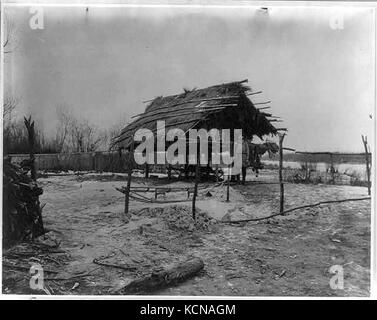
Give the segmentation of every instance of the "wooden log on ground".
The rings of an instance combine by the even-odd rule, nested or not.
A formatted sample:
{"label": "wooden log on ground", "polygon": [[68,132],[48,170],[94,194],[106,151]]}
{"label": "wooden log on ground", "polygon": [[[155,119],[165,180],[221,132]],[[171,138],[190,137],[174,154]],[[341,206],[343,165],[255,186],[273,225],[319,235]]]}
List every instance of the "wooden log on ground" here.
{"label": "wooden log on ground", "polygon": [[201,271],[204,267],[203,261],[199,258],[192,258],[169,269],[164,270],[150,275],[142,278],[137,279],[133,281],[124,287],[116,291],[115,294],[148,294],[161,289],[171,286],[173,286],[190,278],[194,276]]}

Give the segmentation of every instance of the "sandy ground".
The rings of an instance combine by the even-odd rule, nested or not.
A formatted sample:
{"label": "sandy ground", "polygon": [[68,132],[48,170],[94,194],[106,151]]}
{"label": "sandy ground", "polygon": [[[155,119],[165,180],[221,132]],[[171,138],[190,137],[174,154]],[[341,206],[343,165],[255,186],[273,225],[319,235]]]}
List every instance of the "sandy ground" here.
{"label": "sandy ground", "polygon": [[[206,189],[200,189],[197,207],[211,218],[206,228],[197,231],[192,224],[187,224],[189,215],[182,211],[182,205],[190,212],[191,202],[175,204],[148,204],[130,201],[131,218],[128,222],[123,215],[124,197],[114,188],[125,185],[125,175],[101,175],[91,174],[47,177],[38,180],[45,191],[40,201],[46,204],[43,211],[45,224],[61,242],[59,248],[68,253],[54,264],[51,260],[47,266],[59,271],[58,277],[63,278],[86,272],[90,275],[62,281],[46,281],[50,292],[57,294],[110,294],[136,278],[175,264],[190,257],[201,257],[205,264],[204,271],[180,285],[158,291],[152,294],[172,295],[307,296],[369,296],[370,260],[370,201],[347,202],[301,210],[286,216],[258,222],[230,225],[223,221],[267,216],[278,211],[279,187],[274,184],[256,184],[250,180],[273,181],[271,171],[263,170],[257,179],[250,174],[246,186],[231,186],[229,203],[225,202],[226,191],[225,186],[215,186],[214,182]],[[366,188],[347,186],[285,184],[286,209],[319,201],[362,197],[367,196]],[[344,289],[332,290],[329,284],[332,275],[329,270],[332,265],[342,265],[344,269]],[[188,182],[168,182],[164,179],[151,179],[133,178],[133,185],[190,186]],[[100,259],[111,264],[125,266],[128,270],[94,264],[92,259]],[[167,193],[166,200],[187,199],[187,193]],[[178,210],[184,216],[181,225],[172,219]],[[8,293],[26,292],[16,286]],[[152,193],[144,195],[153,197]]]}

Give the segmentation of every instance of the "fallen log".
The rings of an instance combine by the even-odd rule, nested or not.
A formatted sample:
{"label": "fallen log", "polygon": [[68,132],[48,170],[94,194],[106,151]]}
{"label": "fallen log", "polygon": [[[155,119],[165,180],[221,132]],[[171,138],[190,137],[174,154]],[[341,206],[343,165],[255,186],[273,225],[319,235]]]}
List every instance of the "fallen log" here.
{"label": "fallen log", "polygon": [[137,279],[133,281],[124,287],[116,291],[115,294],[137,294],[150,293],[167,287],[172,286],[184,281],[189,278],[200,272],[204,267],[203,261],[199,258],[192,258],[173,267],[150,275],[142,278]]}

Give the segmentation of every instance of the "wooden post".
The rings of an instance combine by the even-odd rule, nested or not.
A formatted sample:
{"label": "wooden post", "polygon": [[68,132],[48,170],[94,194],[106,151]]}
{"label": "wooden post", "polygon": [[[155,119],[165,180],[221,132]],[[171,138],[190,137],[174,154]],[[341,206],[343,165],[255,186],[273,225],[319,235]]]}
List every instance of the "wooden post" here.
{"label": "wooden post", "polygon": [[128,172],[127,183],[127,187],[125,191],[125,207],[124,211],[125,215],[128,215],[129,211],[129,198],[131,183],[133,165],[133,161],[134,143],[134,136],[132,133],[132,140],[131,144],[129,157],[128,162]]}
{"label": "wooden post", "polygon": [[149,178],[149,165],[147,162],[145,165],[145,178]]}
{"label": "wooden post", "polygon": [[226,202],[229,202],[230,184],[231,174],[229,173],[231,173],[230,169],[231,171],[231,167],[229,164],[228,169],[228,173],[227,188]]}
{"label": "wooden post", "polygon": [[330,165],[331,181],[333,183],[335,183],[335,171],[333,157],[333,155],[334,154],[330,153]]}
{"label": "wooden post", "polygon": [[25,116],[24,119],[24,123],[27,129],[28,134],[29,150],[30,161],[31,179],[36,182],[36,174],[35,157],[34,150],[35,138],[34,121],[31,121],[31,115],[28,120]]}
{"label": "wooden post", "polygon": [[285,135],[286,134],[279,134],[279,174],[280,194],[280,212],[281,214],[284,210],[284,188],[282,172],[283,168],[283,142]]}
{"label": "wooden post", "polygon": [[369,156],[368,147],[367,136],[363,136],[362,134],[362,140],[364,147],[365,151],[366,167],[367,179],[368,195],[371,195],[371,190],[370,175],[370,171]]}
{"label": "wooden post", "polygon": [[[30,151],[29,150],[30,164],[31,178],[36,184],[36,179],[37,179],[36,175],[35,156],[34,152],[35,138],[34,121],[31,121],[31,115],[28,119],[24,116],[24,123],[27,129],[28,135],[28,140]],[[42,216],[42,207],[40,206],[39,195],[36,201],[37,203],[38,213],[37,211],[38,217],[38,222],[37,224],[40,229],[41,227],[41,231],[44,235],[45,231]],[[34,230],[35,228],[35,224],[33,224],[32,235],[33,240],[34,238],[35,233],[38,233]]]}
{"label": "wooden post", "polygon": [[196,221],[196,199],[198,191],[198,185],[200,177],[200,161],[198,156],[195,173],[195,181],[193,197],[192,202],[192,213],[194,221]]}
{"label": "wooden post", "polygon": [[167,172],[168,176],[168,180],[171,180],[171,171],[172,169],[170,163],[168,166]]}

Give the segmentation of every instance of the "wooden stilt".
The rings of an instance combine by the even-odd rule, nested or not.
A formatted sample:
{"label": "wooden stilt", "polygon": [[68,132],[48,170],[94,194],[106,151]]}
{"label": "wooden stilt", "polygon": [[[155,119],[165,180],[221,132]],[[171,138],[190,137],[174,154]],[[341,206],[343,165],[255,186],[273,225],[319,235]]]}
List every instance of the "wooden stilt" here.
{"label": "wooden stilt", "polygon": [[199,158],[198,156],[195,173],[195,183],[193,196],[192,203],[192,215],[195,222],[196,220],[196,199],[198,191],[198,185],[200,177],[200,163]]}
{"label": "wooden stilt", "polygon": [[371,191],[370,174],[370,169],[369,156],[368,147],[367,136],[363,136],[362,134],[362,140],[364,147],[365,151],[366,169],[367,179],[368,195],[371,195]]}
{"label": "wooden stilt", "polygon": [[149,165],[147,162],[145,165],[145,178],[149,178]]}
{"label": "wooden stilt", "polygon": [[129,199],[131,183],[132,174],[133,166],[134,140],[134,135],[132,135],[132,140],[128,162],[128,169],[127,186],[125,192],[125,207],[124,211],[125,215],[128,215],[129,211]]}
{"label": "wooden stilt", "polygon": [[230,189],[229,191],[230,187],[231,171],[230,172],[231,168],[229,164],[228,169],[228,176],[227,185],[227,189],[226,202],[229,202],[229,197]]}
{"label": "wooden stilt", "polygon": [[284,188],[282,172],[283,168],[283,142],[285,135],[286,134],[279,134],[279,173],[280,193],[280,213],[283,213],[284,209]]}

